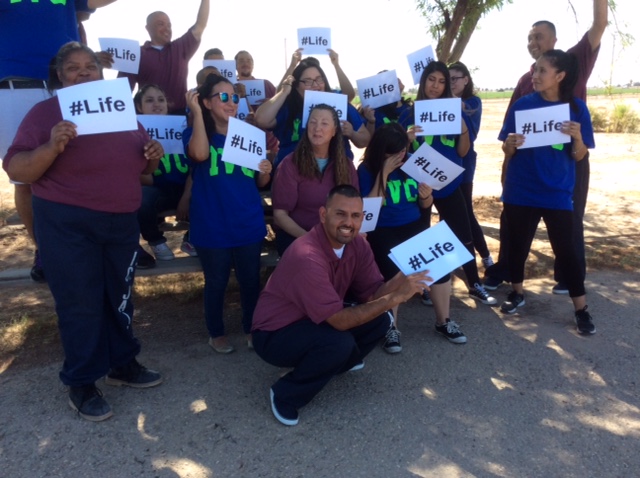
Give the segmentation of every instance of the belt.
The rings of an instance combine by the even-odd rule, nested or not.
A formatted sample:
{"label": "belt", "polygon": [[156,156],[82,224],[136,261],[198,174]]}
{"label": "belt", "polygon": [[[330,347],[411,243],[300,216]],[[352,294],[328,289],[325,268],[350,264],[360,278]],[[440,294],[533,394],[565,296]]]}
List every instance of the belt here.
{"label": "belt", "polygon": [[46,81],[42,80],[37,80],[33,79],[31,80],[8,80],[0,81],[0,89],[46,89],[47,85]]}

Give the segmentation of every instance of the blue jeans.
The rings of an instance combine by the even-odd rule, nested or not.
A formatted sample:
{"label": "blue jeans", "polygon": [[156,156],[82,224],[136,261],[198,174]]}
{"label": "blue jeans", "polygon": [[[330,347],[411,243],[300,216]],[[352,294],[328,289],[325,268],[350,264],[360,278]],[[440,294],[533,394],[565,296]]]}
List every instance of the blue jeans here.
{"label": "blue jeans", "polygon": [[128,364],[140,351],[140,345],[132,330],[133,305],[131,299],[131,291],[134,278],[139,230],[135,213],[107,213],[48,201],[34,196],[33,203],[35,232],[43,266],[47,273],[48,284],[55,300],[60,335],[65,357],[60,379],[66,386],[79,386],[93,383],[113,368]]}
{"label": "blue jeans", "polygon": [[218,249],[195,246],[202,266],[205,280],[204,297],[204,308],[206,325],[210,336],[214,338],[225,335],[223,317],[224,300],[231,269],[233,266],[240,288],[243,330],[245,334],[250,334],[253,315],[260,291],[260,261],[262,245],[262,241],[244,246]]}

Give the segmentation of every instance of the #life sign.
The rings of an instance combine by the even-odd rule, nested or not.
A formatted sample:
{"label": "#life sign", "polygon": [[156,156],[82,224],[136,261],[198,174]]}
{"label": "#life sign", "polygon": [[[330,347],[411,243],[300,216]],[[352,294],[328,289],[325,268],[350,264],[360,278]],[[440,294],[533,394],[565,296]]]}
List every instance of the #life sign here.
{"label": "#life sign", "polygon": [[220,75],[228,80],[233,84],[235,84],[238,82],[236,74],[236,64],[235,60],[203,60],[203,68],[206,67],[211,66],[217,69],[220,73]]}
{"label": "#life sign", "polygon": [[460,175],[465,169],[451,161],[426,143],[423,143],[417,151],[413,153],[400,168],[419,183],[425,183],[435,190],[439,190],[445,187]]}
{"label": "#life sign", "polygon": [[138,130],[138,124],[130,87],[127,78],[119,78],[111,80],[100,80],[59,89],[57,96],[63,119],[73,122],[77,127],[77,134],[82,135]]}
{"label": "#life sign", "polygon": [[422,127],[422,132],[416,134],[423,135],[457,135],[461,134],[462,128],[462,107],[460,98],[446,98],[442,99],[433,99],[416,101],[414,104],[414,124]]}
{"label": "#life sign", "polygon": [[329,54],[327,50],[332,48],[331,43],[331,28],[324,28],[314,27],[312,28],[300,28],[297,30],[298,38],[298,48],[302,48],[305,55]]}
{"label": "#life sign", "polygon": [[360,233],[364,233],[369,232],[375,230],[378,220],[381,208],[383,197],[365,197],[363,200],[363,221],[361,226]]}
{"label": "#life sign", "polygon": [[562,123],[566,121],[570,121],[570,112],[569,103],[528,110],[515,111],[516,133],[525,135],[525,140],[523,145],[518,149],[521,149],[567,143],[571,142],[571,136],[561,132]]}
{"label": "#life sign", "polygon": [[419,84],[422,73],[428,64],[436,59],[434,53],[432,46],[428,46],[407,55],[408,62],[410,67],[414,84]]}
{"label": "#life sign", "polygon": [[248,115],[252,113],[251,109],[248,102],[246,98],[240,98],[239,100],[238,107],[236,115],[236,119],[237,118],[245,122],[248,116]]}
{"label": "#life sign", "polygon": [[163,147],[165,154],[184,154],[184,146],[182,140],[182,132],[187,128],[186,117],[182,116],[164,115],[138,115],[137,120],[146,130],[150,138],[159,141]]}
{"label": "#life sign", "polygon": [[264,80],[239,80],[239,82],[245,86],[246,98],[251,106],[260,105],[266,99],[265,84]]}
{"label": "#life sign", "polygon": [[445,221],[440,221],[439,223],[397,246],[391,249],[389,257],[405,275],[428,270],[433,281],[426,284],[431,284],[457,268],[473,259],[473,257],[447,225]]}
{"label": "#life sign", "polygon": [[374,109],[388,104],[395,103],[401,99],[401,94],[395,69],[377,75],[357,80],[357,84],[358,92],[362,105]]}
{"label": "#life sign", "polygon": [[229,124],[224,146],[224,154],[223,159],[225,162],[259,171],[259,163],[266,158],[266,136],[263,131],[245,122],[235,118],[229,118]]}
{"label": "#life sign", "polygon": [[347,95],[320,91],[306,90],[304,95],[302,126],[305,129],[311,109],[318,104],[326,104],[332,107],[336,110],[338,117],[340,121],[347,120]]}
{"label": "#life sign", "polygon": [[140,58],[140,44],[135,40],[115,38],[99,38],[100,49],[113,55],[114,62],[112,68],[121,72],[137,74],[139,70]]}

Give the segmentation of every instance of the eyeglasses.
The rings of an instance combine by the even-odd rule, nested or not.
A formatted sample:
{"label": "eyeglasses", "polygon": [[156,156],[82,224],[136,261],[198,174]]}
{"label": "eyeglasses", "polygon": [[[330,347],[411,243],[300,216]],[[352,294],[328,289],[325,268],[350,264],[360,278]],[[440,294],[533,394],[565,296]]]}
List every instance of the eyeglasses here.
{"label": "eyeglasses", "polygon": [[303,84],[307,87],[312,87],[314,84],[318,86],[323,86],[326,84],[321,76],[314,79],[308,78],[299,80],[299,82]]}
{"label": "eyeglasses", "polygon": [[458,81],[459,80],[464,79],[464,76],[460,76],[456,77],[452,76],[450,79],[452,84],[453,83],[454,83]]}
{"label": "eyeglasses", "polygon": [[239,96],[236,94],[232,94],[231,97],[228,93],[224,92],[220,92],[212,95],[208,98],[212,99],[217,96],[219,96],[221,101],[221,102],[226,103],[231,99],[235,105],[239,103]]}

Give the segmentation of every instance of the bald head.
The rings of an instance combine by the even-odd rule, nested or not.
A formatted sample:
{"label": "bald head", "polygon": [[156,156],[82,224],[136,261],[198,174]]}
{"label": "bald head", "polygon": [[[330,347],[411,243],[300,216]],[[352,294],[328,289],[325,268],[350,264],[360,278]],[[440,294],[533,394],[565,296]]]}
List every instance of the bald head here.
{"label": "bald head", "polygon": [[150,37],[151,43],[156,46],[167,46],[171,41],[172,36],[171,23],[167,14],[163,12],[158,11],[150,14],[147,18],[146,28]]}

